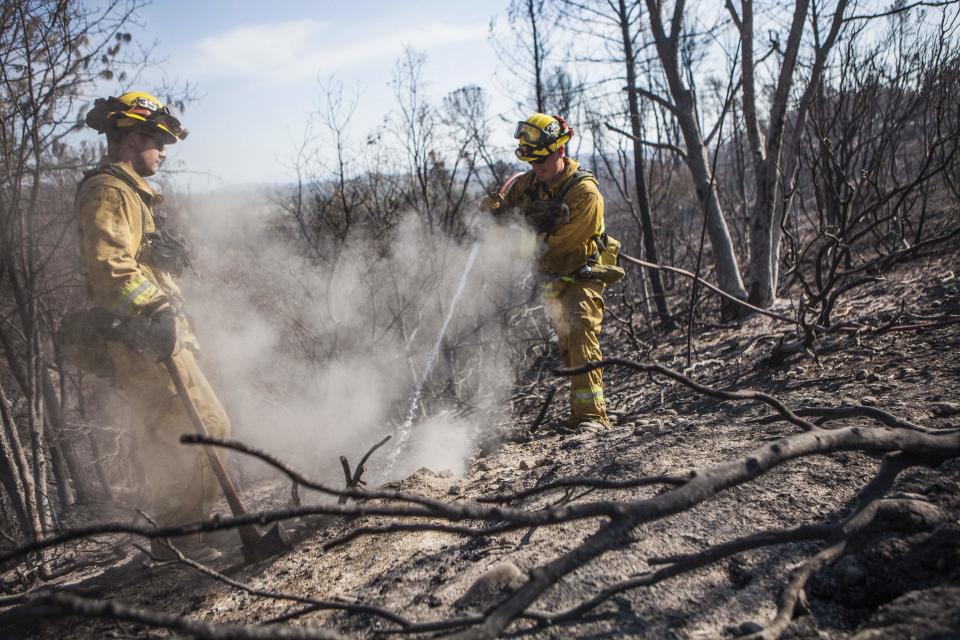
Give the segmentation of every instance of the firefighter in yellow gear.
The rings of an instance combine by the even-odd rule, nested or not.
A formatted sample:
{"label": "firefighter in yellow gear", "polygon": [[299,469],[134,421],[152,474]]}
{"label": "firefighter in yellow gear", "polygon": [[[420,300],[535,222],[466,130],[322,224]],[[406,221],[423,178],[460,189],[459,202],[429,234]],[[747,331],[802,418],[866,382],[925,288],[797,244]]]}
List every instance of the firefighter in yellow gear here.
{"label": "firefighter in yellow gear", "polygon": [[179,444],[179,435],[195,432],[164,364],[169,358],[180,372],[211,436],[228,437],[231,427],[226,414],[197,363],[198,344],[182,311],[181,292],[174,279],[188,262],[182,240],[161,225],[153,210],[163,199],[144,179],[156,173],[165,155],[165,146],[186,138],[187,133],[170,109],[154,96],[143,92],[131,92],[97,101],[85,119],[88,125],[107,136],[108,154],[99,167],[85,174],[76,194],[75,211],[79,228],[81,263],[91,299],[101,316],[109,318],[106,345],[115,384],[133,408],[140,423],[135,435],[146,481],[145,493],[146,511],[162,526],[178,525],[207,518],[220,489],[202,449]]}
{"label": "firefighter in yellow gear", "polygon": [[[615,266],[620,244],[607,235],[604,225],[604,201],[594,176],[565,154],[565,147],[573,135],[573,130],[562,117],[536,113],[526,120],[518,122],[514,135],[518,142],[516,157],[531,164],[531,170],[507,181],[500,191],[486,199],[486,206],[496,213],[516,207],[537,233],[537,267],[540,278],[540,290],[546,313],[558,338],[559,348],[565,367],[574,367],[602,359],[599,339],[604,307],[603,295],[606,285],[623,277],[623,270]],[[569,427],[586,427],[609,426],[603,391],[602,370],[596,369],[571,378]]]}

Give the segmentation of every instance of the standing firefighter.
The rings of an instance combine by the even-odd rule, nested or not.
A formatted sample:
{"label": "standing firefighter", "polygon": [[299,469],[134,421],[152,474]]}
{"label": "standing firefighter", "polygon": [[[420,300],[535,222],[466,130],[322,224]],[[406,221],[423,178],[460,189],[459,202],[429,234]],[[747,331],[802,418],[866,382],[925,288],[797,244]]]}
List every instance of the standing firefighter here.
{"label": "standing firefighter", "polygon": [[[211,435],[225,438],[230,432],[229,420],[196,361],[198,347],[182,309],[181,293],[174,279],[188,263],[182,241],[164,228],[152,209],[163,200],[143,178],[154,175],[165,156],[164,146],[186,138],[187,132],[169,109],[155,97],[143,92],[128,92],[116,98],[98,99],[86,118],[87,125],[106,135],[109,155],[98,168],[86,173],[78,188],[75,205],[80,238],[81,267],[95,308],[83,314],[88,334],[93,324],[107,356],[96,368],[111,375],[117,387],[133,407],[140,423],[136,436],[146,482],[146,507],[160,526],[178,525],[207,518],[217,493],[217,481],[201,448],[180,445],[179,434],[194,432],[166,366],[170,361],[179,372]],[[188,540],[184,546],[196,553],[210,551],[198,540]]]}
{"label": "standing firefighter", "polygon": [[[564,365],[570,368],[602,359],[599,341],[604,304],[603,293],[606,285],[618,280],[625,274],[616,264],[620,244],[606,234],[604,224],[604,202],[593,174],[581,168],[578,162],[565,156],[565,146],[573,136],[573,130],[562,117],[535,113],[526,120],[518,122],[514,135],[518,142],[516,154],[519,159],[531,164],[531,170],[511,180],[487,200],[488,207],[497,212],[516,207],[538,235],[537,259],[541,294],[547,314],[556,333]],[[573,377],[570,400],[571,413],[566,427],[590,429],[609,426],[603,392],[602,371],[597,369]]]}

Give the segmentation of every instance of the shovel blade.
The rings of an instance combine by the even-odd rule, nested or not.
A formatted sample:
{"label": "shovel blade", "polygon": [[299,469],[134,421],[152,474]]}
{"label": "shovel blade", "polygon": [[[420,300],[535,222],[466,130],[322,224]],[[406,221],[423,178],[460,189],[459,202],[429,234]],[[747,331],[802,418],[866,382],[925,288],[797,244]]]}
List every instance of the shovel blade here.
{"label": "shovel blade", "polygon": [[278,522],[262,535],[254,529],[256,536],[255,540],[249,534],[243,537],[242,551],[245,558],[249,563],[258,562],[283,553],[291,549],[292,545],[286,532]]}

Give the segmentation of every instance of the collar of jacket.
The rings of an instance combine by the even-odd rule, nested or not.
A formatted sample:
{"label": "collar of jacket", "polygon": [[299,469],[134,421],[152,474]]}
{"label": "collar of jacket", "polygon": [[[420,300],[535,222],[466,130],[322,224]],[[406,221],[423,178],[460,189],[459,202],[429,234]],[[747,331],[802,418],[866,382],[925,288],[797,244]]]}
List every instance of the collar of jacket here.
{"label": "collar of jacket", "polygon": [[110,167],[121,172],[128,177],[127,182],[134,186],[144,200],[149,205],[162,203],[163,197],[158,193],[146,182],[144,178],[137,173],[129,162],[120,161],[112,162],[105,160],[100,167]]}
{"label": "collar of jacket", "polygon": [[543,190],[549,195],[551,196],[555,195],[571,176],[578,170],[580,166],[579,162],[570,158],[565,156],[563,159],[565,167],[560,173],[557,179],[553,182],[552,186],[548,187],[546,185],[542,185]]}

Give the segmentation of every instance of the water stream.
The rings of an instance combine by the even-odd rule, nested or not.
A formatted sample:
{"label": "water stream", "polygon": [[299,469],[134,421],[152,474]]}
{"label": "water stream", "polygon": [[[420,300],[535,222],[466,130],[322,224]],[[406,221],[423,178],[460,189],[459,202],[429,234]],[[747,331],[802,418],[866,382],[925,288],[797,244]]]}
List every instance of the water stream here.
{"label": "water stream", "polygon": [[388,477],[393,469],[400,453],[407,443],[416,413],[419,406],[423,388],[438,359],[443,338],[455,311],[457,303],[465,287],[468,276],[475,262],[479,249],[479,241],[475,241],[471,249],[459,282],[451,300],[447,314],[440,328],[435,342],[422,369],[410,398],[410,403],[407,415],[404,421],[395,432],[394,445],[389,457],[385,472]]}

